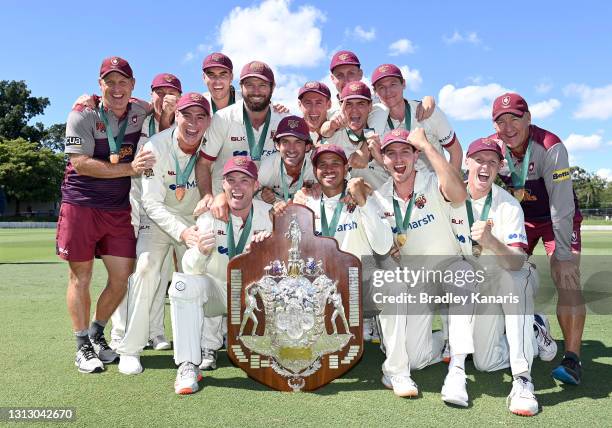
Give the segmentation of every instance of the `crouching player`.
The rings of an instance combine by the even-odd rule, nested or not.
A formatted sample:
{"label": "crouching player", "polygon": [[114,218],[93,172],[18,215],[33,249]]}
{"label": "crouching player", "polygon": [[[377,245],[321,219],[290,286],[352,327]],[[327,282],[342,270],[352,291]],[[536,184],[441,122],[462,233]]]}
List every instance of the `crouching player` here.
{"label": "crouching player", "polygon": [[237,156],[228,160],[224,166],[222,186],[229,205],[230,214],[228,222],[214,219],[211,212],[204,213],[197,219],[197,225],[200,236],[196,247],[188,249],[182,260],[183,274],[175,273],[169,292],[174,343],[174,360],[178,367],[174,391],[178,394],[191,394],[199,389],[198,382],[201,378],[199,366],[202,356],[200,346],[202,325],[204,316],[218,316],[227,314],[227,265],[231,258],[242,253],[246,245],[254,235],[264,235],[273,229],[269,214],[271,206],[262,201],[252,199],[259,187],[257,166],[249,157]]}
{"label": "crouching player", "polygon": [[[508,408],[512,413],[524,416],[533,416],[539,411],[530,372],[534,356],[539,354],[541,359],[550,362],[556,355],[556,344],[548,332],[548,324],[544,315],[533,314],[534,297],[538,282],[538,274],[532,265],[526,262],[527,237],[525,231],[523,212],[519,203],[507,192],[493,183],[502,164],[503,157],[498,140],[485,138],[474,141],[468,148],[466,162],[468,173],[468,198],[464,206],[455,209],[452,213],[455,225],[460,224],[463,229],[460,233],[471,238],[463,240],[464,253],[482,254],[481,263],[487,268],[485,287],[495,288],[494,296],[502,299],[501,311],[497,310],[498,315],[477,313],[472,322],[474,366],[480,371],[493,371],[510,367],[514,378],[511,392],[507,399]],[[465,372],[463,371],[445,382],[444,398],[447,402],[467,406],[467,392],[465,386]],[[464,337],[461,342],[469,344],[470,338]]]}

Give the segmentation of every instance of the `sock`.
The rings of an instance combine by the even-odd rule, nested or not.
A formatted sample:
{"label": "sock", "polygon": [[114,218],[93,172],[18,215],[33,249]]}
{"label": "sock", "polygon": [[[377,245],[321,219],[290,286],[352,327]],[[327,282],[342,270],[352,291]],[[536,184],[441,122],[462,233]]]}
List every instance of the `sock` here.
{"label": "sock", "polygon": [[78,331],[75,331],[74,334],[76,339],[77,349],[77,350],[81,348],[84,344],[90,343],[89,335],[88,334],[88,330],[82,330]]}
{"label": "sock", "polygon": [[530,382],[533,381],[529,372],[523,372],[513,376],[514,380],[519,380],[517,379],[522,378]]}
{"label": "sock", "polygon": [[463,370],[465,370],[465,360],[467,356],[467,354],[452,354],[451,357],[449,365],[449,370],[454,367],[457,367]]}
{"label": "sock", "polygon": [[93,338],[94,337],[99,337],[104,335],[104,329],[107,322],[106,321],[102,321],[94,320],[91,324],[89,330],[89,336]]}
{"label": "sock", "polygon": [[566,351],[564,355],[564,359],[565,358],[571,359],[577,362],[580,362],[580,359],[578,355],[573,352],[570,351]]}

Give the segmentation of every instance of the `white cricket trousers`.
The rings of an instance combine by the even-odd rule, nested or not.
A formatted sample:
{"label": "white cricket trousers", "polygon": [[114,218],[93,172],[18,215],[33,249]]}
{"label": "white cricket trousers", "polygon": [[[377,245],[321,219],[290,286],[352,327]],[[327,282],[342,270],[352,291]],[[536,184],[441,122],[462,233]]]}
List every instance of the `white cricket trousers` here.
{"label": "white cricket trousers", "polygon": [[171,315],[174,346],[174,359],[177,366],[186,361],[197,365],[201,364],[201,346],[202,326],[204,317],[220,317],[227,314],[227,286],[225,281],[220,281],[208,275],[194,275],[176,272],[173,276],[172,283],[169,290],[169,295],[171,306]]}

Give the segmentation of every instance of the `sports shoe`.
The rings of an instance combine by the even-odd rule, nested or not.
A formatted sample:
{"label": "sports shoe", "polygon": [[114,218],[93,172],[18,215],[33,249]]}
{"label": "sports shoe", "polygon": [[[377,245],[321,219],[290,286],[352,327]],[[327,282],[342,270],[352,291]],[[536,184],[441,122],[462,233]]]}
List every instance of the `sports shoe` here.
{"label": "sports shoe", "polygon": [[582,371],[581,366],[581,362],[577,359],[570,357],[566,355],[561,362],[561,364],[552,371],[552,377],[564,383],[569,384],[577,385],[581,383]]}
{"label": "sports shoe", "polygon": [[377,323],[376,321],[373,317],[371,320],[371,336],[370,341],[375,344],[379,344],[381,342]]}
{"label": "sports shoe", "polygon": [[198,382],[202,379],[200,371],[196,365],[190,362],[184,362],[178,367],[175,385],[175,390],[176,394],[183,395],[195,393],[199,388]]}
{"label": "sports shoe", "polygon": [[551,336],[550,333],[550,326],[547,317],[543,314],[534,314],[534,331],[538,346],[538,355],[542,361],[550,361],[555,358],[557,351],[557,344]]}
{"label": "sports shoe", "polygon": [[212,349],[206,348],[201,349],[201,354],[202,360],[199,366],[199,369],[204,370],[215,370],[216,368],[217,351]]}
{"label": "sports shoe", "polygon": [[118,366],[118,370],[122,373],[128,375],[135,375],[143,372],[143,368],[140,362],[140,357],[136,355],[121,355]]}
{"label": "sports shoe", "polygon": [[448,340],[445,340],[444,342],[444,346],[441,354],[442,360],[445,363],[450,363],[450,345]]}
{"label": "sports shoe", "polygon": [[93,347],[91,343],[84,343],[79,349],[76,354],[75,363],[80,373],[96,373],[104,371],[104,365],[95,352]]}
{"label": "sports shoe", "polygon": [[372,319],[370,318],[364,318],[363,321],[363,341],[371,341],[372,339]]}
{"label": "sports shoe", "polygon": [[520,376],[519,378],[514,380],[512,389],[506,400],[506,403],[510,411],[514,414],[522,416],[533,416],[537,414],[539,410],[538,403],[534,394],[534,387],[532,382]]}
{"label": "sports shoe", "polygon": [[167,350],[171,349],[171,345],[164,335],[160,335],[153,337],[149,342],[151,347],[155,350]]}
{"label": "sports shoe", "polygon": [[464,370],[458,367],[451,367],[445,379],[441,392],[442,400],[448,403],[464,407],[468,407],[468,396],[466,386],[466,375]]}
{"label": "sports shoe", "polygon": [[392,389],[395,395],[399,397],[408,397],[410,398],[418,396],[418,388],[416,383],[412,380],[410,376],[402,376],[398,375],[392,376],[382,375],[382,382],[387,389]]}
{"label": "sports shoe", "polygon": [[119,356],[114,350],[110,348],[103,335],[94,337],[90,337],[91,342],[94,350],[97,354],[99,358],[103,363],[107,364],[112,363],[117,360]]}

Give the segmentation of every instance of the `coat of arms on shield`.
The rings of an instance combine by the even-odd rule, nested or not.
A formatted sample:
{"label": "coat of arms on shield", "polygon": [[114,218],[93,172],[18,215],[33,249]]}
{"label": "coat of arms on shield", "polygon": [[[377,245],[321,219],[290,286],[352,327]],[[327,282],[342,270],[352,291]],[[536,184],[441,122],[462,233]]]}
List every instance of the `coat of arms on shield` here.
{"label": "coat of arms on shield", "polygon": [[282,216],[275,217],[273,235],[260,243],[252,244],[250,252],[232,259],[228,266],[228,356],[251,377],[272,388],[285,391],[308,391],[317,389],[345,373],[359,361],[363,351],[361,297],[361,263],[357,257],[339,250],[337,243],[333,238],[314,236],[314,216],[311,210],[301,205],[290,205]]}

